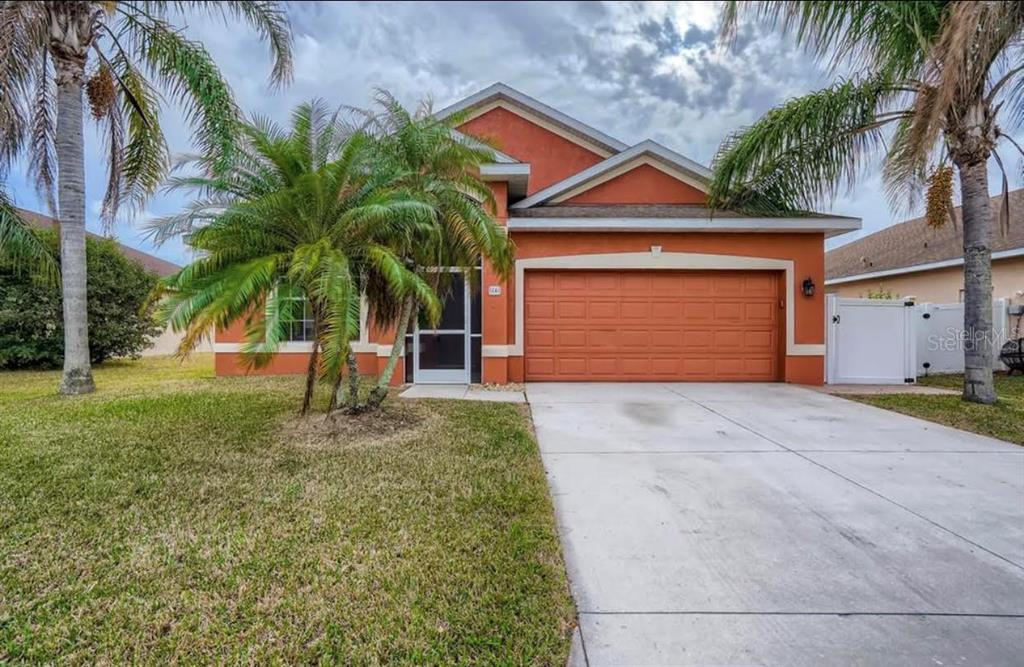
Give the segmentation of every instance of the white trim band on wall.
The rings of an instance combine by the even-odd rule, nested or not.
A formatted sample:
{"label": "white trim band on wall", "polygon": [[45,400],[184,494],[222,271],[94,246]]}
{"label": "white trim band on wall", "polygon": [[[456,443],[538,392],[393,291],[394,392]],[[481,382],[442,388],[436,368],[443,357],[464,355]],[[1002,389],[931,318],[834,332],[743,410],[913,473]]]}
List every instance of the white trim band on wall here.
{"label": "white trim band on wall", "polygon": [[[352,351],[358,354],[372,353],[380,357],[386,357],[390,356],[392,345],[379,345],[375,343],[362,343],[354,341],[350,343]],[[283,342],[278,346],[277,353],[298,353],[307,354],[312,352],[313,346],[311,342],[295,342]],[[222,342],[213,344],[213,352],[218,353],[242,353],[246,343],[234,343]]]}
{"label": "white trim band on wall", "polygon": [[824,233],[828,238],[861,229],[860,219],[831,218],[602,218],[545,218],[513,217],[508,220],[507,229],[514,232],[549,231],[614,232],[695,232],[718,233]]}
{"label": "white trim band on wall", "polygon": [[786,288],[785,310],[786,324],[786,356],[823,356],[827,347],[823,344],[799,344],[795,342],[795,310],[793,302],[796,297],[794,261],[781,259],[693,253],[647,252],[628,252],[626,253],[591,254],[536,258],[515,260],[515,342],[508,347],[508,356],[523,356],[525,300],[525,273],[526,269],[584,270],[607,269],[634,270],[772,270],[785,272]]}

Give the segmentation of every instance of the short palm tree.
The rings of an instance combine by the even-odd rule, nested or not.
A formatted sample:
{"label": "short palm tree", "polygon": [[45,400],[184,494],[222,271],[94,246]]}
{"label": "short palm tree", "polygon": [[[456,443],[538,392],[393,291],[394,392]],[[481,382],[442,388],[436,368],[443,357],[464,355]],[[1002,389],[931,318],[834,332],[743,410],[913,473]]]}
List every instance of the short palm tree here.
{"label": "short palm tree", "polygon": [[1021,150],[997,121],[1016,124],[1024,117],[1024,65],[1019,64],[1024,29],[1024,4],[1015,2],[853,2],[805,1],[728,4],[724,21],[726,35],[736,28],[738,10],[748,8],[770,23],[795,33],[796,40],[836,66],[853,66],[857,74],[823,90],[784,103],[724,142],[715,160],[709,200],[713,206],[768,214],[809,210],[829,201],[840,187],[852,185],[868,158],[880,152],[884,161],[883,176],[893,205],[916,204],[922,191],[928,190],[927,218],[932,225],[942,225],[951,217],[952,167],[959,175],[964,237],[965,367],[963,399],[983,403],[994,403],[988,165],[990,158],[1003,167],[996,145],[1002,140]]}
{"label": "short palm tree", "polygon": [[[403,250],[405,262],[442,295],[448,287],[444,282],[451,274],[446,271],[435,271],[437,267],[461,269],[466,277],[472,277],[482,257],[500,273],[507,274],[512,266],[513,246],[506,233],[495,221],[491,213],[496,205],[489,185],[480,178],[480,166],[494,161],[494,151],[480,142],[468,140],[453,129],[465,119],[458,115],[440,119],[433,114],[430,101],[426,100],[411,112],[389,93],[381,90],[376,95],[376,110],[364,113],[370,120],[369,126],[377,138],[381,164],[403,175],[401,184],[419,200],[430,206],[434,213],[431,225],[421,228],[422,234]],[[378,407],[385,397],[398,360],[404,355],[405,338],[414,319],[415,303],[411,298],[400,304],[372,303],[374,313],[393,315],[397,323],[395,343],[387,363],[369,397],[369,408]]]}
{"label": "short palm tree", "polygon": [[230,90],[208,52],[198,42],[190,40],[170,22],[176,16],[197,10],[250,24],[270,46],[275,62],[272,74],[273,82],[284,82],[291,73],[290,33],[286,17],[274,2],[254,1],[213,2],[4,0],[0,6],[0,174],[23,155],[41,194],[60,221],[65,347],[62,393],[77,394],[94,390],[90,366],[86,317],[85,251],[84,97],[88,99],[89,112],[103,129],[108,171],[102,218],[111,222],[123,203],[139,209],[167,174],[168,150],[160,124],[160,88],[185,110],[200,149],[226,158],[233,146],[238,113]]}
{"label": "short palm tree", "polygon": [[313,319],[313,351],[309,363],[302,412],[308,411],[318,376],[336,382],[351,355],[349,341],[358,337],[362,286],[369,282],[382,288],[394,302],[411,298],[436,316],[440,306],[431,288],[392,250],[419,236],[432,219],[432,210],[401,186],[401,174],[376,168],[374,139],[363,132],[352,131],[318,101],[301,105],[293,113],[291,129],[285,130],[269,120],[256,118],[242,127],[243,138],[226,163],[213,171],[213,158],[206,156],[191,158],[199,174],[172,178],[168,186],[192,191],[197,199],[186,211],[151,223],[152,234],[157,242],[182,234],[201,257],[165,282],[160,315],[177,331],[185,331],[178,353],[186,355],[213,329],[244,320],[246,341],[242,351],[255,367],[268,362],[308,304]]}

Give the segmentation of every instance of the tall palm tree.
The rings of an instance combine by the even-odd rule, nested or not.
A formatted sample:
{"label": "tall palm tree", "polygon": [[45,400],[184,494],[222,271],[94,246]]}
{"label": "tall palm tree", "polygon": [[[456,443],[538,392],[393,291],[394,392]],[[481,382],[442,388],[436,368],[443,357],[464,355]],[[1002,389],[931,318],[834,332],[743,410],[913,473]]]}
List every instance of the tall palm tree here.
{"label": "tall palm tree", "polygon": [[203,156],[189,159],[199,169],[196,175],[171,178],[169,188],[193,191],[197,200],[182,213],[155,221],[150,228],[157,243],[181,234],[202,256],[166,282],[160,314],[177,331],[185,331],[178,354],[187,355],[211,329],[245,321],[244,355],[256,367],[268,363],[308,303],[313,322],[313,350],[308,364],[303,414],[309,409],[318,376],[334,382],[351,356],[349,341],[358,337],[361,289],[367,280],[387,291],[392,301],[415,300],[435,317],[441,307],[431,288],[392,249],[423,233],[417,228],[430,225],[433,211],[401,186],[401,172],[377,168],[373,137],[350,129],[319,101],[297,106],[288,131],[268,120],[256,118],[242,127],[243,139],[216,173],[211,173],[215,157]]}
{"label": "tall palm tree", "polygon": [[[364,113],[369,120],[369,127],[377,137],[380,163],[403,174],[402,186],[433,210],[432,225],[419,228],[423,233],[404,248],[403,257],[407,265],[442,294],[447,290],[445,280],[451,273],[433,270],[437,267],[458,267],[468,278],[483,257],[499,272],[507,274],[512,268],[513,244],[489,212],[496,205],[489,185],[479,178],[480,165],[494,161],[494,151],[479,142],[467,139],[453,130],[465,119],[457,114],[443,119],[434,117],[430,100],[422,101],[415,111],[409,111],[387,91],[378,90],[375,97],[376,109]],[[373,303],[370,308],[378,317],[397,322],[395,342],[388,361],[369,397],[368,405],[372,410],[383,401],[398,361],[405,353],[405,339],[412,323],[416,303],[411,298],[399,304]]]}
{"label": "tall palm tree", "polygon": [[801,2],[728,3],[723,21],[726,36],[735,31],[739,10],[749,8],[769,23],[793,33],[797,41],[836,67],[853,67],[856,74],[827,88],[784,103],[724,142],[715,160],[710,195],[711,205],[768,214],[808,210],[829,201],[841,186],[852,186],[867,159],[880,152],[884,161],[883,178],[893,206],[918,204],[921,192],[928,191],[926,216],[932,225],[942,225],[952,216],[952,167],[959,175],[964,237],[965,367],[963,399],[983,403],[994,403],[988,164],[991,158],[1002,169],[1003,162],[996,149],[1002,139],[1018,152],[1021,148],[997,121],[1016,126],[1024,117],[1024,68],[1019,59],[1024,33],[1024,2],[858,2],[805,1]]}
{"label": "tall palm tree", "polygon": [[60,221],[65,353],[61,392],[69,395],[94,391],[89,359],[86,311],[85,244],[85,185],[83,131],[86,96],[91,114],[103,129],[108,172],[102,218],[111,223],[123,203],[138,210],[166,175],[169,154],[160,123],[160,88],[184,109],[200,149],[226,160],[234,144],[237,110],[230,90],[208,52],[171,24],[172,18],[194,10],[248,23],[268,42],[275,61],[271,77],[276,84],[288,79],[291,69],[290,34],[287,18],[274,2],[38,1],[5,1],[0,4],[0,172],[24,155],[41,197]]}

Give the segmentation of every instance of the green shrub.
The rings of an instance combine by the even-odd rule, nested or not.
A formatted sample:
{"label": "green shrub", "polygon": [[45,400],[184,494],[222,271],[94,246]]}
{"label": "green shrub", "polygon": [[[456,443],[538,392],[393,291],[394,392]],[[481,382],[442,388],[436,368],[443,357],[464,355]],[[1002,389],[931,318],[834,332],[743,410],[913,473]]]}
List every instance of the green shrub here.
{"label": "green shrub", "polygon": [[880,285],[877,289],[869,289],[866,298],[874,300],[892,300],[901,298],[899,294],[891,290]]}
{"label": "green shrub", "polygon": [[[86,241],[88,298],[88,319],[91,359],[94,364],[113,357],[137,357],[161,331],[153,319],[153,308],[142,309],[158,278],[139,263],[124,256],[114,241],[89,237]],[[16,271],[9,264],[0,263],[0,368],[58,368],[63,362],[63,322],[60,286],[40,284],[24,271]],[[57,255],[58,241],[56,231],[44,230],[39,233]]]}

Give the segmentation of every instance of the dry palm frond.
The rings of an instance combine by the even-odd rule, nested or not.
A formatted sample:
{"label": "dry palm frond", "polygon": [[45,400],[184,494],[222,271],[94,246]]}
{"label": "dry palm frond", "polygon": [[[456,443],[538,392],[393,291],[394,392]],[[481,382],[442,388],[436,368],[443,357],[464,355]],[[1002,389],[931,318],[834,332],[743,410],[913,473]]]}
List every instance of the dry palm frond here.
{"label": "dry palm frond", "polygon": [[939,228],[952,219],[953,205],[953,169],[947,163],[936,168],[929,178],[926,199],[926,212],[925,217],[927,225],[932,228]]}
{"label": "dry palm frond", "polygon": [[950,130],[965,119],[955,117],[957,113],[969,109],[982,102],[993,65],[1020,32],[1024,17],[1020,2],[953,2],[946,9],[941,31],[928,51],[924,75],[926,83],[933,89],[927,98],[919,97],[915,106],[915,118],[910,133],[910,143],[922,153],[935,143],[942,132]]}

